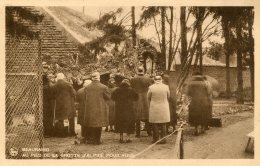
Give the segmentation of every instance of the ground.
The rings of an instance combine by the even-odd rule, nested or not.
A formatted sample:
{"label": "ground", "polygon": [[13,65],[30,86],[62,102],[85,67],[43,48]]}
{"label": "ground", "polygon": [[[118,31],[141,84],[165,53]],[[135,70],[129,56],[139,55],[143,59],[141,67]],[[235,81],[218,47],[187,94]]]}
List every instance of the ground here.
{"label": "ground", "polygon": [[[205,134],[198,136],[192,136],[193,128],[187,125],[184,126],[184,158],[198,158],[202,159],[207,158],[254,158],[254,154],[249,154],[244,152],[247,141],[246,135],[255,129],[253,125],[254,119],[253,107],[249,103],[242,105],[237,105],[234,100],[217,100],[214,101],[213,112],[215,117],[221,117],[223,125],[221,128],[210,128]],[[107,132],[103,131],[102,138],[103,143],[100,145],[95,145],[77,144],[74,137],[64,138],[45,138],[44,145],[46,148],[50,148],[50,153],[56,153],[60,158],[130,158],[149,146],[151,145],[152,138],[147,136],[146,132],[142,131],[142,138],[136,138],[132,135],[133,142],[126,144],[119,144],[119,135],[112,132]],[[167,139],[167,144],[161,145],[156,145],[142,154],[135,157],[137,158],[168,159],[173,158],[173,151],[176,139],[176,134],[174,134]],[[80,133],[79,126],[77,126],[77,132]]]}

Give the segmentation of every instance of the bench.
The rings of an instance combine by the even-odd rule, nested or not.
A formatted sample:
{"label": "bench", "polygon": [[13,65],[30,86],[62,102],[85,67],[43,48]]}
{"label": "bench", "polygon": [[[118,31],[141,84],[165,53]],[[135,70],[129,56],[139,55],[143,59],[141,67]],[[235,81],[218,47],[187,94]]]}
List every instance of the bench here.
{"label": "bench", "polygon": [[248,140],[245,150],[245,152],[254,153],[254,131],[250,132],[252,133],[247,134]]}

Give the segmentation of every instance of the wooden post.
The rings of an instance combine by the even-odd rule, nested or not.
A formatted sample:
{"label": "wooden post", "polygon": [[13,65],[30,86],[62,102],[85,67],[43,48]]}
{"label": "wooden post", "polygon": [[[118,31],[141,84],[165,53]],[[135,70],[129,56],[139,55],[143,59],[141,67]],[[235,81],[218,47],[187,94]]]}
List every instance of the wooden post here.
{"label": "wooden post", "polygon": [[177,136],[176,141],[174,147],[174,152],[173,154],[175,159],[182,159],[184,158],[184,154],[183,141],[183,128],[180,128],[179,127]]}
{"label": "wooden post", "polygon": [[181,136],[180,145],[180,159],[184,159],[184,143],[183,136],[183,132],[181,132]]}
{"label": "wooden post", "polygon": [[[37,79],[38,85],[38,113],[36,114],[38,117],[42,117],[40,118],[40,122],[36,122],[40,125],[39,136],[39,147],[42,148],[44,147],[43,138],[44,133],[43,124],[43,92],[42,75],[42,57],[41,53],[42,44],[41,39],[42,38],[38,37],[38,54],[37,61],[38,69],[37,73],[38,77]],[[41,156],[41,158],[44,158],[44,154],[43,149],[41,152],[40,150]]]}

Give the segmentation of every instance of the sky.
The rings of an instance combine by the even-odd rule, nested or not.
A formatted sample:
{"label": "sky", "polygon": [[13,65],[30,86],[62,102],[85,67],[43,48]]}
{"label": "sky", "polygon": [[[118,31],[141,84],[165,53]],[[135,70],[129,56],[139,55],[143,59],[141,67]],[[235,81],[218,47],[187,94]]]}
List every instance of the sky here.
{"label": "sky", "polygon": [[[100,15],[110,11],[114,11],[120,7],[121,6],[100,6],[94,6],[88,7],[90,6],[85,6],[84,10],[84,14],[92,17],[98,19]],[[152,21],[151,24],[146,27],[142,29],[137,30],[137,34],[138,34],[147,39],[152,39],[150,40],[158,41],[158,37]],[[176,18],[173,23],[174,27],[178,35],[180,32],[179,15],[180,11],[179,7],[175,8],[174,9],[174,17]],[[140,6],[136,6],[135,9],[136,22],[140,19],[141,11],[142,7]],[[122,11],[121,17],[125,16],[127,13],[131,11],[131,7],[125,6],[121,8],[123,8],[123,13]],[[212,36],[209,40],[214,41],[221,43],[223,43],[223,41],[220,36],[216,37],[217,36]],[[83,6],[73,6],[69,8],[71,8],[78,11],[83,13]],[[203,27],[205,27],[211,20],[211,18],[209,18],[204,21]],[[190,17],[188,23],[187,21],[187,25],[191,25],[194,21],[194,18]],[[209,41],[205,41],[203,46],[209,46]],[[124,24],[131,25],[131,19],[126,23]],[[188,40],[191,36],[191,33],[187,36]],[[168,26],[166,22],[166,27],[170,27]]]}
{"label": "sky", "polygon": [[[96,6],[98,7],[93,6],[89,7],[86,6],[84,10],[84,14],[92,17],[98,19],[100,15],[101,15],[108,12],[113,11],[114,11],[120,7],[121,6],[117,6],[113,7],[112,6],[100,7]],[[146,27],[146,28],[142,30],[138,30],[137,33],[145,37],[146,38],[150,38],[148,39],[154,38],[156,37],[156,33],[153,27]],[[136,15],[136,20],[137,22],[140,18],[141,11],[141,7],[136,7],[135,11]],[[131,7],[130,6],[128,7],[122,7],[123,9],[123,13],[122,11],[121,17],[125,16],[127,13],[131,11]],[[83,7],[75,6],[73,7],[69,7],[71,8],[78,11],[83,12]],[[131,24],[131,19],[130,22],[125,23],[127,24]],[[156,40],[155,38],[154,40]]]}

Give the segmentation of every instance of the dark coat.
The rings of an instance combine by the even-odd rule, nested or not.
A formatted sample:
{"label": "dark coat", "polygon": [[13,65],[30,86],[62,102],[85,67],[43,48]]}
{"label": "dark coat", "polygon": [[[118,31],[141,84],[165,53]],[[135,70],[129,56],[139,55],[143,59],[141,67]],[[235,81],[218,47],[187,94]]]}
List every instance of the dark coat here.
{"label": "dark coat", "polygon": [[191,102],[189,106],[189,123],[193,126],[201,125],[205,125],[207,124],[208,116],[208,104],[209,106],[208,99],[208,94],[206,85],[203,79],[204,78],[202,78],[198,76],[194,76],[192,80],[188,83],[187,90],[187,95],[191,97]]}
{"label": "dark coat", "polygon": [[134,101],[137,101],[138,99],[138,95],[132,88],[128,87],[123,87],[121,86],[114,91],[111,98],[115,101],[115,126],[116,132],[125,133],[133,133],[135,128],[135,124],[134,107],[133,108]]}
{"label": "dark coat", "polygon": [[169,86],[170,92],[169,104],[170,112],[170,119],[171,117],[170,125],[175,126],[177,123],[177,115],[176,111],[177,107],[176,90],[176,82],[169,77],[169,75],[164,75],[163,83]]}
{"label": "dark coat", "polygon": [[208,109],[207,107],[208,113],[208,121],[209,123],[212,118],[212,114],[213,100],[213,92],[212,85],[209,81],[205,80],[204,81],[207,88],[208,96]]}
{"label": "dark coat", "polygon": [[75,97],[76,93],[71,84],[63,80],[58,80],[52,87],[52,91],[54,99],[54,109],[55,115],[54,113],[55,119],[56,120],[63,120],[71,118],[75,116]]}
{"label": "dark coat", "polygon": [[77,123],[81,125],[83,125],[84,120],[85,121],[84,117],[86,116],[84,115],[86,107],[85,108],[86,100],[86,96],[85,89],[84,87],[80,89],[79,89],[76,96],[76,100],[78,103],[78,118]]}
{"label": "dark coat", "polygon": [[86,87],[85,88],[86,98],[86,102],[85,107],[86,107],[84,115],[85,115],[85,120],[83,124],[84,126],[89,127],[104,127],[108,125],[109,123],[109,110],[108,101],[110,98],[110,93],[107,86],[106,86],[98,81],[94,81]]}
{"label": "dark coat", "polygon": [[54,116],[54,104],[53,95],[51,89],[51,88],[48,82],[44,85],[43,86],[43,120],[44,134],[49,135],[51,134],[53,128]]}
{"label": "dark coat", "polygon": [[136,76],[130,80],[131,86],[133,89],[138,95],[138,101],[136,102],[134,102],[134,108],[135,116],[136,120],[148,120],[149,118],[149,112],[147,95],[148,89],[151,84],[153,84],[153,80],[150,78],[143,76]]}
{"label": "dark coat", "polygon": [[[111,98],[108,102],[109,108],[109,125],[114,125],[115,123],[115,103]],[[117,88],[109,88],[109,92],[112,94],[115,90]]]}

